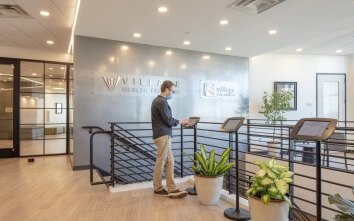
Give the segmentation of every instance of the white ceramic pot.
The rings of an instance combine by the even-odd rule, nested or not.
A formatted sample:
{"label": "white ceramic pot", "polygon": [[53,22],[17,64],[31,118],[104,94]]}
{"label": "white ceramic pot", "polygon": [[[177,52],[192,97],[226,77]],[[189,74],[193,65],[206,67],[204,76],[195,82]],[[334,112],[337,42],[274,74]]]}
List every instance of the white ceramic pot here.
{"label": "white ceramic pot", "polygon": [[200,202],[201,203],[205,205],[213,205],[217,204],[220,198],[223,182],[223,176],[213,177],[209,177],[197,176],[196,174],[195,178],[195,182],[197,194],[197,196]]}
{"label": "white ceramic pot", "polygon": [[285,201],[278,201],[272,200],[266,204],[263,203],[259,198],[251,196],[248,197],[249,206],[251,217],[252,220],[257,221],[288,221],[289,206],[288,205]]}
{"label": "white ceramic pot", "polygon": [[281,147],[281,143],[279,142],[267,142],[268,150],[268,155],[276,157],[279,157],[280,155]]}

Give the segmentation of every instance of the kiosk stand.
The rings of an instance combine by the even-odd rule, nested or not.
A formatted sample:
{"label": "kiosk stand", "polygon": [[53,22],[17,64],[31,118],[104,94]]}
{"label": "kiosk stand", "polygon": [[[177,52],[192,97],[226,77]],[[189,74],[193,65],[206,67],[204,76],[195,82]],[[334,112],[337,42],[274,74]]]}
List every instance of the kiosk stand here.
{"label": "kiosk stand", "polygon": [[[185,128],[193,128],[194,132],[194,154],[197,150],[197,127],[196,127],[200,120],[200,117],[190,117],[189,120],[188,124],[184,125]],[[191,195],[197,195],[195,184],[193,185],[195,186],[187,188],[186,191]],[[196,160],[195,155],[194,156],[194,160]],[[194,164],[196,167],[195,161]],[[183,126],[182,127],[183,129]]]}
{"label": "kiosk stand", "polygon": [[317,220],[320,221],[322,220],[322,216],[321,207],[322,207],[321,196],[321,142],[327,140],[332,135],[336,128],[337,121],[336,119],[322,118],[305,118],[298,121],[291,133],[291,138],[297,140],[312,141],[316,141],[316,202],[317,210],[316,212]]}
{"label": "kiosk stand", "polygon": [[238,165],[239,159],[239,148],[238,131],[239,129],[242,125],[244,121],[244,118],[240,117],[234,117],[232,118],[228,118],[221,127],[220,130],[229,133],[230,135],[234,133],[235,135],[235,153],[236,169],[236,208],[230,208],[225,210],[224,212],[224,216],[230,219],[235,220],[247,220],[251,219],[250,213],[247,210],[240,208],[239,201],[239,163]]}

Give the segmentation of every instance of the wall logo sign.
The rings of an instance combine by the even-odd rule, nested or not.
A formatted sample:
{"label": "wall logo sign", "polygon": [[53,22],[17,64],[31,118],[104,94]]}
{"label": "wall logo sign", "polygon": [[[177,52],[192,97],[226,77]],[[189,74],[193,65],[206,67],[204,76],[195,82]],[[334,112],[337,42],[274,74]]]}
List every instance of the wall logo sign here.
{"label": "wall logo sign", "polygon": [[239,88],[237,84],[238,83],[226,81],[200,81],[201,94],[201,98],[235,98],[239,96]]}
{"label": "wall logo sign", "polygon": [[164,80],[169,80],[173,81],[176,85],[176,91],[175,96],[177,97],[186,96],[185,79],[181,78],[158,76],[136,75],[119,74],[115,73],[94,73],[94,94],[99,95],[124,96],[155,96],[160,93],[160,88]]}
{"label": "wall logo sign", "polygon": [[109,91],[112,91],[117,85],[120,79],[120,77],[102,77]]}

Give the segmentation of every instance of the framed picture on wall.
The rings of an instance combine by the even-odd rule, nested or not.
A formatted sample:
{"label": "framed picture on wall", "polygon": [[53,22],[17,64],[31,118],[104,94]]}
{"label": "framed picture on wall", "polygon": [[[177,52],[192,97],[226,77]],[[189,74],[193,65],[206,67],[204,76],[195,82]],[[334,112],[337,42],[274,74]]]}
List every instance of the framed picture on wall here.
{"label": "framed picture on wall", "polygon": [[62,108],[62,103],[55,103],[55,113],[58,114],[62,114],[62,110],[63,106]]}
{"label": "framed picture on wall", "polygon": [[274,88],[275,92],[290,91],[293,95],[291,102],[291,110],[297,110],[297,82],[274,82]]}

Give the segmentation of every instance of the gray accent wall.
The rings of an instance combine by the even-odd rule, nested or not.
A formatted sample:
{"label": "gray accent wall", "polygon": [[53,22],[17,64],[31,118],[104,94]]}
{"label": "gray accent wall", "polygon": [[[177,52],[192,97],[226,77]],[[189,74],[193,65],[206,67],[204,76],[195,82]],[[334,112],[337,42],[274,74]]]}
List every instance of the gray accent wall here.
{"label": "gray accent wall", "polygon": [[[169,102],[175,118],[180,118],[192,116],[200,116],[202,121],[210,121],[223,122],[227,117],[236,116],[247,116],[249,100],[248,67],[249,62],[248,58],[205,53],[193,51],[167,48],[162,47],[116,41],[79,36],[75,36],[74,53],[74,63],[75,69],[74,86],[75,90],[74,97],[74,166],[89,165],[89,133],[80,127],[85,126],[99,126],[109,130],[108,122],[125,121],[150,121],[150,106],[152,101],[157,94],[131,95],[121,94],[110,91],[103,82],[103,77],[121,76],[142,76],[165,79],[179,79],[183,93],[177,95]],[[237,96],[229,98],[216,98],[202,96],[204,81],[218,85],[222,82],[226,82],[236,85],[237,91]],[[107,159],[108,141],[106,137],[100,136],[95,144],[96,164],[104,168],[108,168],[109,163]],[[203,55],[209,55],[210,59],[203,59]],[[170,55],[165,54],[167,50],[172,51]],[[122,49],[123,45],[128,46],[126,50]],[[120,81],[117,87],[124,82]]]}

